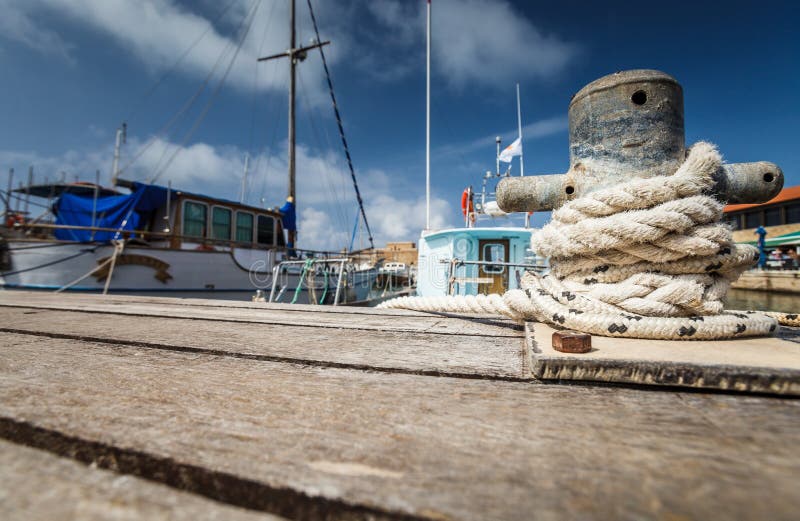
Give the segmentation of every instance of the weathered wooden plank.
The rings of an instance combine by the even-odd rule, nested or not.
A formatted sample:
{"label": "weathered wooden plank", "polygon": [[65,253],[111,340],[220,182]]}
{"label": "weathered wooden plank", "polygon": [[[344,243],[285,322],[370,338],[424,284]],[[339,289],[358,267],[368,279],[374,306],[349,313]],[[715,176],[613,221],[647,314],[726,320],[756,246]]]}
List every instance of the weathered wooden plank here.
{"label": "weathered wooden plank", "polygon": [[252,355],[263,358],[342,367],[354,366],[369,369],[397,370],[405,372],[438,373],[454,375],[517,378],[530,378],[529,370],[523,364],[526,357],[523,338],[442,335],[391,331],[355,331],[346,329],[191,320],[174,318],[132,317],[103,313],[79,313],[32,308],[0,307],[0,330],[28,332],[43,335],[72,337],[150,345],[155,348],[182,348],[211,351],[234,355]]}
{"label": "weathered wooden plank", "polygon": [[0,426],[28,422],[55,432],[124,449],[144,460],[156,458],[212,474],[237,477],[272,491],[296,492],[307,501],[321,499],[377,515],[409,514],[439,519],[600,519],[685,518],[794,519],[800,507],[796,479],[800,472],[800,401],[764,397],[668,393],[605,387],[537,385],[518,382],[440,378],[312,367],[96,344],[5,333],[0,336]]}
{"label": "weathered wooden plank", "polygon": [[187,520],[278,521],[283,518],[264,513],[254,512],[223,504],[156,483],[87,466],[43,451],[0,441],[0,518],[9,521],[67,521],[71,520],[92,521],[133,519],[152,520]]}
{"label": "weathered wooden plank", "polygon": [[265,324],[304,325],[311,327],[342,328],[375,331],[424,332],[439,334],[523,337],[522,327],[508,320],[495,317],[462,316],[457,320],[445,320],[443,315],[409,316],[384,314],[379,312],[341,313],[329,313],[327,307],[316,306],[314,310],[303,310],[285,309],[287,305],[279,305],[250,303],[248,307],[168,305],[148,301],[140,302],[140,297],[131,297],[126,300],[109,300],[105,297],[72,295],[44,296],[34,293],[0,292],[0,306],[25,306],[45,309],[92,312],[104,312],[132,316],[154,316],[237,322],[249,322]]}
{"label": "weathered wooden plank", "polygon": [[[785,337],[744,338],[735,340],[683,342],[663,340],[644,340],[596,336],[592,337],[592,351],[584,354],[573,354],[558,352],[552,348],[552,328],[542,323],[528,323],[526,327],[529,351],[532,355],[531,370],[538,379],[569,380],[679,386],[789,395],[800,395],[800,344]],[[787,331],[784,335],[798,335]]]}
{"label": "weathered wooden plank", "polygon": [[322,306],[303,304],[273,303],[255,303],[248,300],[229,300],[159,296],[133,295],[119,295],[115,294],[103,295],[94,293],[70,292],[56,294],[51,291],[30,291],[13,289],[0,293],[0,301],[7,299],[23,299],[31,303],[46,303],[55,300],[66,299],[77,302],[95,302],[120,303],[125,304],[135,301],[141,303],[157,304],[164,306],[227,308],[260,309],[264,308],[300,312],[310,312],[315,313],[323,310],[327,313],[351,315],[367,314],[371,315],[378,314],[386,316],[430,316],[430,314],[408,310],[386,309],[378,309],[367,307],[339,306]]}

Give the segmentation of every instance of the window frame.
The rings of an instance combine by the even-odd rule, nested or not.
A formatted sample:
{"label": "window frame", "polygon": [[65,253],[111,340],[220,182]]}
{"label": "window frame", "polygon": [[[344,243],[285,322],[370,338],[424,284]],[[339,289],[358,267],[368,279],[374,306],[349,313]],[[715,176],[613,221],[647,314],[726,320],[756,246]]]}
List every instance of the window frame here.
{"label": "window frame", "polygon": [[[483,250],[481,254],[484,264],[481,265],[481,270],[484,274],[491,275],[502,275],[506,270],[506,266],[493,264],[493,262],[505,262],[506,252],[505,244],[497,242],[492,242],[483,244]],[[502,250],[500,260],[494,259],[487,261],[486,252],[487,247],[500,247]],[[493,268],[491,270],[487,268]]]}
{"label": "window frame", "polygon": [[[256,214],[256,218],[254,224],[254,244],[262,246],[269,246],[274,247],[277,242],[276,234],[277,236],[276,217],[268,214],[258,213],[260,214]],[[260,229],[258,221],[260,217],[271,219],[272,223],[272,228],[271,237],[272,239],[270,243],[263,243],[259,241],[259,229]]]}
{"label": "window frame", "polygon": [[[235,222],[233,228],[233,239],[235,242],[253,244],[255,241],[256,225],[256,221],[255,214],[252,212],[244,210],[236,210],[234,216]],[[251,223],[251,227],[250,240],[246,241],[239,240],[238,235],[238,215],[240,214],[249,215],[252,219]]]}
{"label": "window frame", "polygon": [[[185,199],[182,201],[181,212],[181,234],[183,237],[190,238],[207,239],[209,232],[209,219],[210,215],[208,203],[192,199]],[[205,208],[205,215],[203,233],[200,235],[190,235],[186,233],[187,214],[186,207],[189,204],[194,204],[202,206]]]}
{"label": "window frame", "polygon": [[[215,204],[211,206],[211,210],[209,214],[209,219],[210,223],[209,228],[210,234],[210,238],[216,240],[221,240],[230,241],[233,234],[234,228],[234,223],[235,213],[232,208],[220,205]],[[215,236],[214,231],[215,222],[214,221],[214,211],[217,209],[226,210],[230,213],[229,230],[228,237],[224,238],[219,238]]]}

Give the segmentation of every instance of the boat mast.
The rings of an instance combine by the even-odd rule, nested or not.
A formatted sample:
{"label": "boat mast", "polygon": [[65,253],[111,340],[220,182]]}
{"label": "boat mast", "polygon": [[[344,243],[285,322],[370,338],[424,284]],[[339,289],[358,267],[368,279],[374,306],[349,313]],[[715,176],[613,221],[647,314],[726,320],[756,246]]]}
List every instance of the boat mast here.
{"label": "boat mast", "polygon": [[[296,206],[296,196],[295,183],[296,171],[295,148],[296,141],[295,122],[296,64],[305,59],[309,50],[329,44],[331,42],[316,42],[308,46],[296,48],[296,0],[290,0],[290,48],[285,52],[265,57],[259,58],[258,62],[284,57],[289,58],[290,68],[289,97],[288,138],[288,169],[289,173],[288,192],[288,199]],[[288,230],[288,243],[295,246],[296,230]]]}
{"label": "boat mast", "polygon": [[[290,71],[289,94],[288,137],[288,173],[289,177],[288,184],[288,200],[296,205],[296,158],[295,154],[296,144],[296,132],[295,128],[296,116],[295,104],[296,94],[296,62],[294,51],[296,44],[296,0],[290,0],[290,42],[289,53]],[[295,246],[296,230],[288,230],[288,243]]]}
{"label": "boat mast", "polygon": [[426,67],[426,230],[430,230],[430,106],[431,98],[430,93],[431,49],[431,0],[427,0],[427,20]]}

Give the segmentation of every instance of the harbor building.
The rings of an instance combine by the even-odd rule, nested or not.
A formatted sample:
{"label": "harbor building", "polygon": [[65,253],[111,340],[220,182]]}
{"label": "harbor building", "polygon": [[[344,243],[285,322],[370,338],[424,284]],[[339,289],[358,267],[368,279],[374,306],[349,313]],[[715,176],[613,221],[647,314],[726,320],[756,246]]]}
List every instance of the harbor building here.
{"label": "harbor building", "polygon": [[[733,239],[737,242],[753,242],[757,240],[756,230],[759,226],[763,226],[767,232],[767,239],[771,239],[800,232],[800,185],[785,188],[775,197],[766,203],[758,204],[738,204],[726,205],[724,209],[724,218],[733,228]],[[796,239],[800,244],[800,233]]]}

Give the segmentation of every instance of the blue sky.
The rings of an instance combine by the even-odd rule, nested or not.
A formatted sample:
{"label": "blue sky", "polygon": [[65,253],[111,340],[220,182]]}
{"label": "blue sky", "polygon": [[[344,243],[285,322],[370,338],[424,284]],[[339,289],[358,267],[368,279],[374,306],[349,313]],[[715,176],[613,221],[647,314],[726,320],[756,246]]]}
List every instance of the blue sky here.
{"label": "blue sky", "polygon": [[[247,202],[272,206],[281,204],[286,194],[286,63],[255,63],[256,57],[283,51],[288,45],[287,0],[0,0],[0,179],[11,166],[20,174],[33,164],[38,181],[64,173],[90,180],[98,168],[107,184],[115,129],[127,120],[130,138],[123,150],[123,166],[139,155],[124,176],[143,181],[159,173],[158,181],[184,189],[238,199],[245,153],[252,157]],[[769,160],[782,166],[789,185],[800,184],[798,135],[800,76],[798,71],[800,3],[790,1],[653,3],[637,1],[582,2],[578,1],[434,0],[432,143],[433,210],[435,227],[459,223],[461,190],[494,166],[494,135],[504,135],[508,144],[516,131],[515,82],[521,83],[526,174],[564,172],[568,166],[567,108],[571,95],[593,79],[618,70],[653,67],[673,75],[684,86],[687,144],[702,139],[716,143],[729,162]],[[313,0],[323,38],[332,40],[326,51],[369,218],[379,245],[388,240],[415,240],[424,222],[425,3],[421,0]],[[321,248],[340,247],[348,242],[356,208],[318,56],[313,53],[300,67],[298,130],[298,192],[302,246]],[[224,83],[219,83],[242,29],[253,11],[251,27]],[[313,37],[305,0],[297,0],[301,42]],[[208,86],[168,132],[158,133],[208,79]],[[207,105],[208,112],[194,132],[188,132]],[[533,223],[541,224],[547,215],[536,215]]]}

